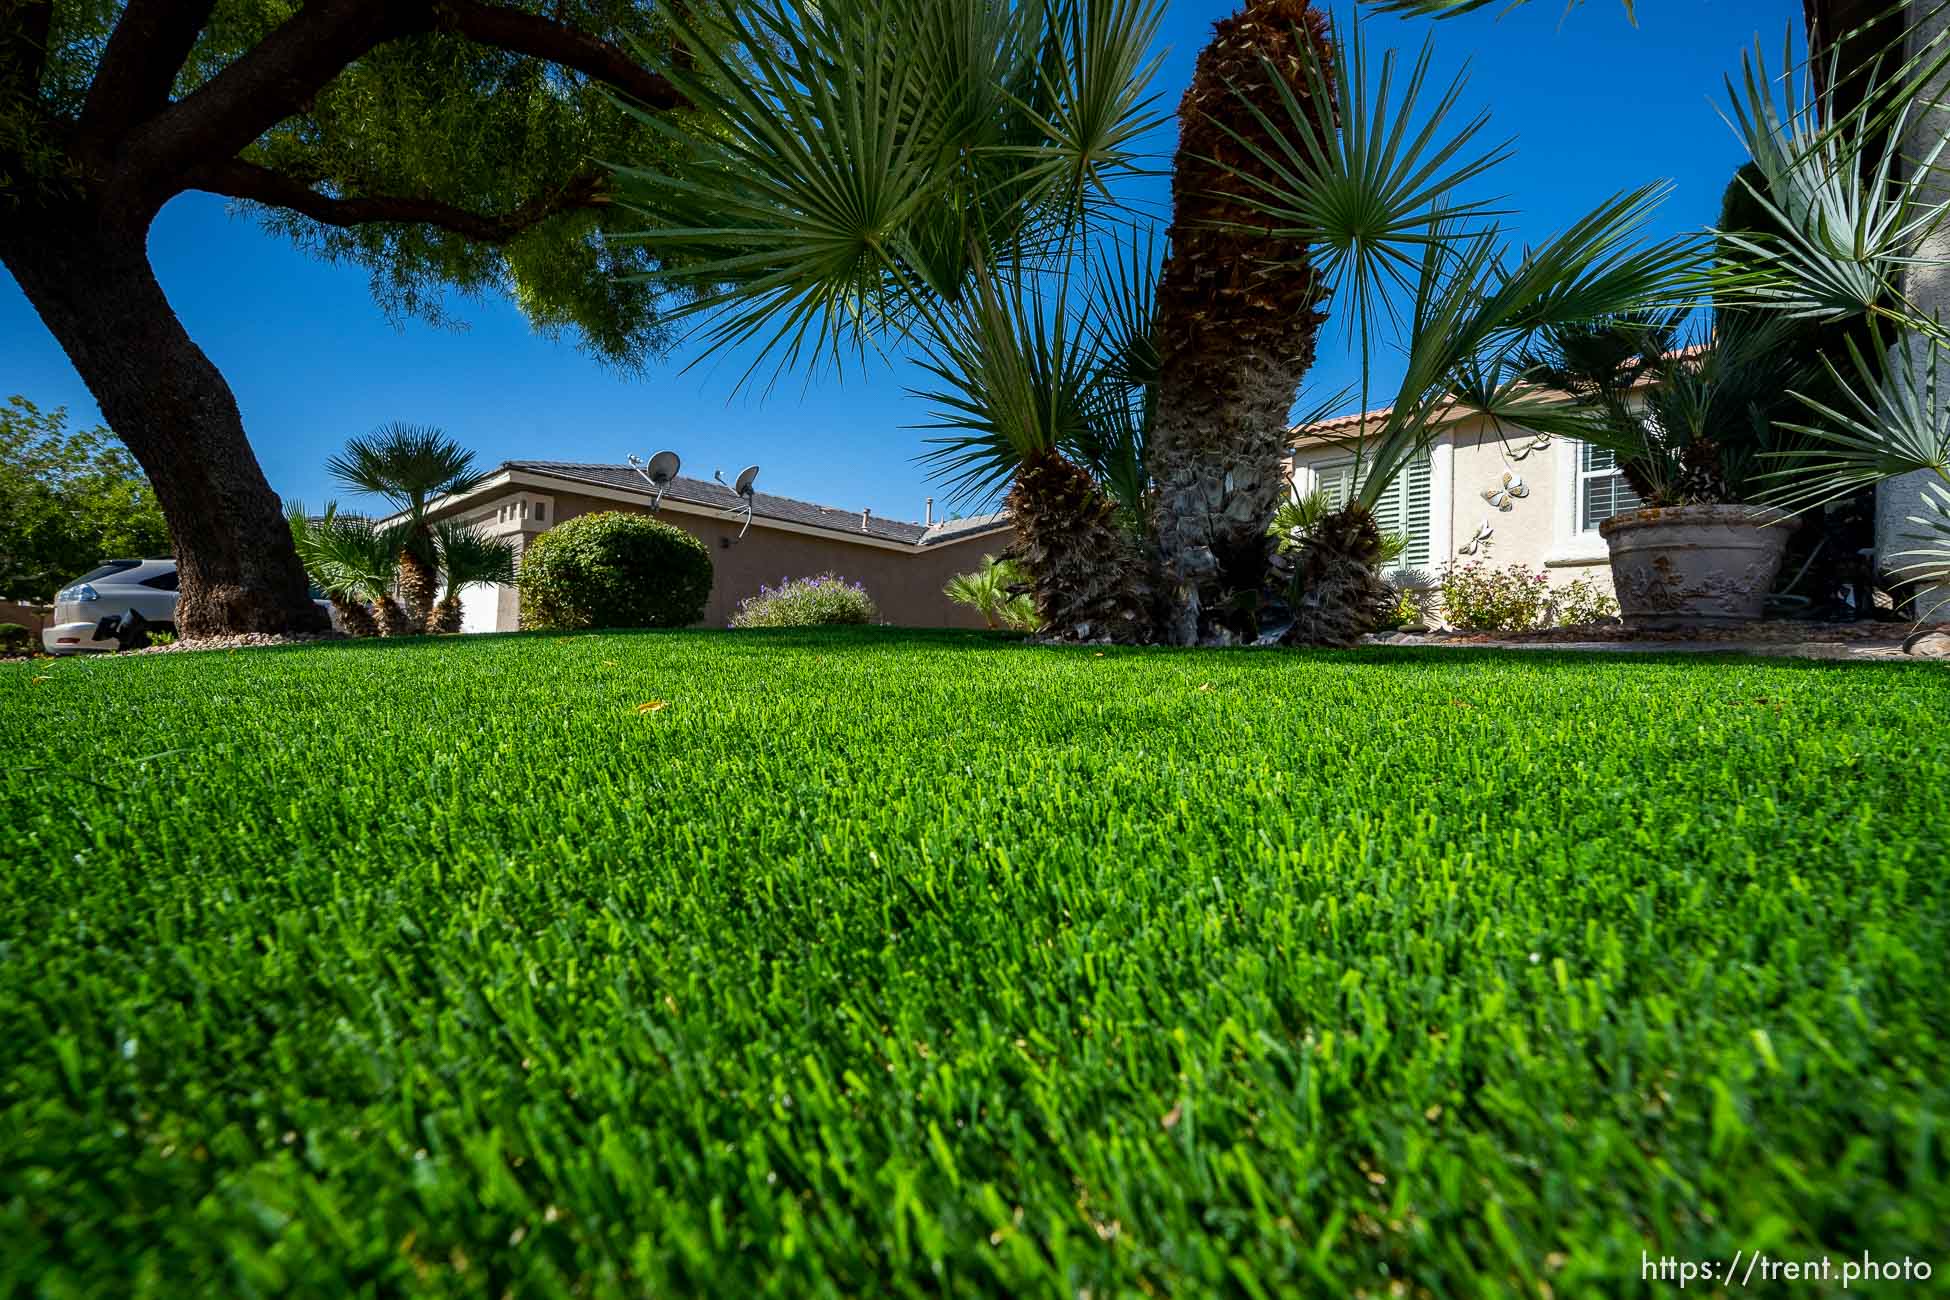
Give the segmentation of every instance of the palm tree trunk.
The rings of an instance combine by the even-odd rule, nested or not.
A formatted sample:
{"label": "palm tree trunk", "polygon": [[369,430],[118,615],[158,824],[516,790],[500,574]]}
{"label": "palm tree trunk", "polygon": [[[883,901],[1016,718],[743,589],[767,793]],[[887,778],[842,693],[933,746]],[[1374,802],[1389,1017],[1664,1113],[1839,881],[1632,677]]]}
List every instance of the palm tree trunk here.
{"label": "palm tree trunk", "polygon": [[434,568],[416,548],[416,539],[409,539],[400,557],[398,585],[400,602],[409,621],[417,628],[428,628],[438,588],[438,576]]}
{"label": "palm tree trunk", "polygon": [[1017,553],[1032,582],[1034,598],[1046,634],[1057,638],[1133,642],[1149,639],[1153,623],[1150,610],[1152,586],[1143,547],[1117,520],[1116,506],[1086,472],[1057,453],[1048,452],[1023,463],[1006,503],[1018,534]]}
{"label": "palm tree trunk", "polygon": [[[1279,86],[1262,59],[1282,70],[1293,93],[1306,102],[1309,88],[1296,35],[1325,52],[1327,21],[1307,0],[1248,0],[1242,12],[1218,22],[1180,105],[1180,135],[1173,175],[1174,219],[1158,294],[1159,389],[1156,419],[1149,440],[1149,467],[1157,485],[1156,538],[1165,586],[1165,632],[1175,644],[1191,644],[1223,627],[1244,639],[1256,631],[1254,614],[1271,558],[1267,527],[1287,492],[1288,424],[1300,380],[1312,363],[1325,289],[1307,263],[1305,247],[1268,234],[1266,218],[1227,196],[1246,188],[1231,172],[1264,167],[1218,123],[1251,138],[1264,136],[1240,98],[1273,117],[1283,116]],[[1323,120],[1331,118],[1332,105],[1313,105]]]}
{"label": "palm tree trunk", "polygon": [[124,229],[83,201],[8,212],[0,203],[0,257],[90,389],[108,423],[147,472],[172,536],[180,575],[177,627],[186,638],[250,632],[292,633],[322,631],[326,616],[313,602],[278,499],[267,483],[245,436],[236,402],[222,375],[184,330],[146,259],[146,220]]}
{"label": "palm tree trunk", "polygon": [[462,629],[462,609],[458,594],[450,592],[438,602],[428,620],[427,629],[429,633],[440,634],[458,634]]}
{"label": "palm tree trunk", "polygon": [[398,601],[389,595],[383,594],[373,602],[373,611],[380,635],[384,637],[396,637],[412,635],[425,625],[412,622]]}
{"label": "palm tree trunk", "polygon": [[338,616],[341,627],[348,637],[369,637],[378,635],[378,627],[372,613],[365,605],[343,596],[333,595],[329,599]]}
{"label": "palm tree trunk", "polygon": [[1361,636],[1377,629],[1395,606],[1397,595],[1380,577],[1382,533],[1371,513],[1357,505],[1350,505],[1325,517],[1308,535],[1293,555],[1292,601],[1294,621],[1284,639],[1290,644],[1337,647],[1353,646]]}

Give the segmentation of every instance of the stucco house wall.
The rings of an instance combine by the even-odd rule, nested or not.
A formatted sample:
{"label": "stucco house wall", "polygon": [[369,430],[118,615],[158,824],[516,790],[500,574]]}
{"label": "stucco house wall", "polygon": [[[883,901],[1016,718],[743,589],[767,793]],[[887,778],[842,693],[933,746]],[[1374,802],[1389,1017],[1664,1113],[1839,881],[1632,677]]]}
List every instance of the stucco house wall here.
{"label": "stucco house wall", "polygon": [[[1501,437],[1480,414],[1454,422],[1439,433],[1430,450],[1430,570],[1477,559],[1497,568],[1515,564],[1544,572],[1554,586],[1585,577],[1608,592],[1612,590],[1607,547],[1595,529],[1580,530],[1578,515],[1580,445],[1573,440],[1506,428]],[[1318,468],[1349,459],[1346,449],[1301,431],[1290,464],[1295,489],[1305,493],[1319,484]]]}
{"label": "stucco house wall", "polygon": [[[825,530],[797,528],[756,515],[741,541],[738,536],[743,520],[720,509],[667,499],[655,516],[702,539],[711,552],[714,582],[700,626],[725,627],[737,603],[769,583],[831,571],[862,584],[877,604],[882,622],[898,626],[982,628],[981,615],[949,601],[941,589],[952,576],[979,568],[985,555],[1001,553],[1014,539],[1006,525],[916,547],[864,534],[856,540]],[[461,517],[514,544],[518,554],[541,532],[582,515],[609,510],[650,514],[648,497],[629,493],[585,490],[572,483],[515,475],[509,483],[490,485],[436,510],[434,518]],[[463,631],[510,631],[519,628],[519,592],[512,584],[472,588],[462,593]]]}

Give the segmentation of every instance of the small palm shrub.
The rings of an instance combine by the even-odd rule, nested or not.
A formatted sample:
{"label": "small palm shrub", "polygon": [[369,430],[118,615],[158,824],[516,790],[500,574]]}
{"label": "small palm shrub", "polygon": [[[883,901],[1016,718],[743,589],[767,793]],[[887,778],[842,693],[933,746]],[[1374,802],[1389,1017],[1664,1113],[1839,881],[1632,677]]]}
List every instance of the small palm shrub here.
{"label": "small palm shrub", "polygon": [[729,621],[732,628],[769,628],[872,623],[877,617],[877,608],[861,584],[828,572],[806,578],[781,580],[779,586],[763,586],[760,592],[741,601]]}
{"label": "small palm shrub", "polygon": [[712,586],[713,568],[708,549],[698,537],[644,515],[616,511],[578,516],[543,533],[530,543],[521,561],[517,579],[523,628],[546,630],[623,627],[684,627],[700,622]]}
{"label": "small palm shrub", "polygon": [[1025,592],[1012,594],[1011,588],[1028,585],[1031,579],[1014,560],[986,555],[981,569],[951,577],[943,592],[955,603],[969,607],[982,615],[988,628],[1033,633],[1040,629],[1041,621],[1032,598]]}
{"label": "small palm shrub", "polygon": [[10,622],[0,624],[0,653],[11,654],[25,653],[29,648],[31,641],[31,632],[24,626]]}
{"label": "small palm shrub", "polygon": [[1499,570],[1479,561],[1446,568],[1440,586],[1441,605],[1446,620],[1455,628],[1466,631],[1525,631],[1548,624],[1552,598],[1545,575],[1514,564]]}

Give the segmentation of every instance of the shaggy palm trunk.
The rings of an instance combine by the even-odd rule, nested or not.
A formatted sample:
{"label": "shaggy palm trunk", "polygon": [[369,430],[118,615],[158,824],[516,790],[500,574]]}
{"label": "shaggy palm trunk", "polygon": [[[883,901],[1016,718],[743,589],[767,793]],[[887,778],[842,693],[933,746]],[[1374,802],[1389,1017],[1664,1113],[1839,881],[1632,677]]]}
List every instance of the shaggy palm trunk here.
{"label": "shaggy palm trunk", "polygon": [[410,539],[399,558],[398,594],[406,616],[415,627],[429,628],[439,584],[437,571],[416,545],[419,539]]}
{"label": "shaggy palm trunk", "polygon": [[381,595],[373,604],[373,611],[380,635],[384,637],[410,636],[425,625],[413,623],[398,601],[389,595]]}
{"label": "shaggy palm trunk", "polygon": [[1053,451],[1024,462],[1006,502],[1018,536],[1016,551],[1033,584],[1033,598],[1047,635],[1061,639],[1132,641],[1146,640],[1152,628],[1147,560],[1140,545],[1116,518],[1116,506],[1084,470]]}
{"label": "shaggy palm trunk", "polygon": [[149,476],[174,543],[181,587],[175,624],[186,638],[246,632],[288,633],[321,631],[326,617],[309,597],[307,577],[293,546],[288,523],[247,442],[234,396],[220,373],[187,333],[170,306],[146,258],[147,220],[103,213],[95,204],[78,201],[46,207],[0,203],[0,257],[87,385],[106,419]]}
{"label": "shaggy palm trunk", "polygon": [[437,634],[455,634],[461,632],[462,620],[462,609],[457,593],[449,593],[436,604],[426,624],[427,632]]}
{"label": "shaggy palm trunk", "polygon": [[1293,555],[1293,624],[1284,638],[1291,644],[1344,647],[1355,644],[1359,637],[1378,628],[1395,606],[1397,594],[1380,576],[1383,533],[1371,514],[1359,505],[1350,505],[1324,518],[1309,534]]}
{"label": "shaggy palm trunk", "polygon": [[1265,167],[1226,128],[1279,154],[1245,106],[1248,102],[1275,120],[1285,119],[1277,77],[1330,128],[1333,105],[1311,102],[1299,37],[1326,51],[1327,21],[1307,0],[1249,0],[1242,12],[1218,22],[1180,105],[1180,134],[1173,174],[1174,217],[1158,295],[1159,388],[1147,465],[1157,485],[1155,531],[1165,589],[1165,634],[1175,644],[1191,644],[1223,627],[1242,637],[1251,637],[1270,555],[1267,527],[1287,491],[1288,423],[1301,378],[1312,363],[1325,289],[1308,263],[1305,247],[1269,234],[1265,217],[1226,195],[1250,191],[1233,173]]}
{"label": "shaggy palm trunk", "polygon": [[372,613],[365,605],[342,596],[334,595],[329,598],[338,618],[340,626],[346,635],[354,637],[369,637],[378,635],[378,626]]}

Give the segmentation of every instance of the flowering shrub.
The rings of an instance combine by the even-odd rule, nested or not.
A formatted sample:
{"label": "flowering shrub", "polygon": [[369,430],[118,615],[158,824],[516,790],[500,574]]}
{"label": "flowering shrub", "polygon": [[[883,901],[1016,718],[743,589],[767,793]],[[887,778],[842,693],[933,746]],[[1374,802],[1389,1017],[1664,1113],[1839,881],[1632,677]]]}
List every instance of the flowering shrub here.
{"label": "flowering shrub", "polygon": [[778,586],[763,586],[758,594],[742,599],[731,617],[730,628],[765,628],[872,623],[877,617],[876,606],[861,584],[828,572],[806,578],[794,579],[782,578]]}
{"label": "flowering shrub", "polygon": [[1580,578],[1552,590],[1553,608],[1556,622],[1563,625],[1577,626],[1600,622],[1617,616],[1620,608],[1614,598],[1592,579]]}
{"label": "flowering shrub", "polygon": [[1477,561],[1446,569],[1440,588],[1442,608],[1449,625],[1464,631],[1522,631],[1557,625],[1575,626],[1599,622],[1617,615],[1619,606],[1593,579],[1580,578],[1553,589],[1544,573],[1513,564],[1499,571]]}
{"label": "flowering shrub", "polygon": [[1440,585],[1441,603],[1445,618],[1455,628],[1466,631],[1523,631],[1547,624],[1552,597],[1545,574],[1514,565],[1499,571],[1477,561],[1446,568]]}

